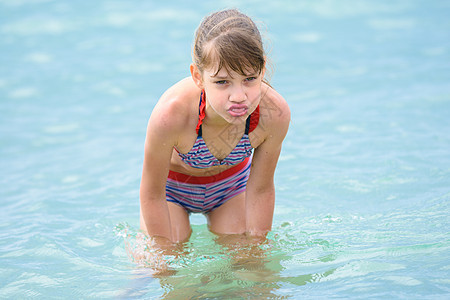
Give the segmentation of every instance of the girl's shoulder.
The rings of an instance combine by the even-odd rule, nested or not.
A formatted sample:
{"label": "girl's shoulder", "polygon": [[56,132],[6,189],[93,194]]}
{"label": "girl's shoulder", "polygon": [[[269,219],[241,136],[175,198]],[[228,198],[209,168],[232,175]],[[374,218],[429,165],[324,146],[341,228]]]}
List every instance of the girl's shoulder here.
{"label": "girl's shoulder", "polygon": [[192,79],[193,78],[188,77],[176,83],[165,91],[160,98],[158,102],[155,107],[155,110],[172,114],[178,117],[190,117],[191,112],[197,113],[195,104],[196,102],[198,107],[198,102],[200,98],[201,91],[195,84]]}
{"label": "girl's shoulder", "polygon": [[251,143],[256,148],[263,144],[268,145],[276,145],[272,147],[278,147],[282,142],[287,132],[290,121],[290,109],[285,99],[274,89],[264,83],[261,101],[259,105],[259,122],[256,128],[251,134]]}
{"label": "girl's shoulder", "polygon": [[164,92],[155,106],[150,117],[150,121],[154,127],[164,127],[168,130],[178,130],[190,125],[192,121],[198,113],[198,102],[200,98],[201,91],[195,84],[191,78],[186,78],[176,83]]}
{"label": "girl's shoulder", "polygon": [[159,100],[157,106],[162,106],[168,109],[173,109],[179,111],[183,108],[185,109],[191,107],[193,101],[198,100],[200,96],[201,90],[196,86],[191,77],[186,77],[188,78],[183,79],[176,83],[165,91]]}
{"label": "girl's shoulder", "polygon": [[263,124],[267,124],[270,128],[274,126],[276,127],[280,126],[283,127],[289,124],[290,120],[290,109],[287,102],[282,95],[278,93],[275,89],[268,85],[264,84],[262,97],[260,104],[260,114]]}

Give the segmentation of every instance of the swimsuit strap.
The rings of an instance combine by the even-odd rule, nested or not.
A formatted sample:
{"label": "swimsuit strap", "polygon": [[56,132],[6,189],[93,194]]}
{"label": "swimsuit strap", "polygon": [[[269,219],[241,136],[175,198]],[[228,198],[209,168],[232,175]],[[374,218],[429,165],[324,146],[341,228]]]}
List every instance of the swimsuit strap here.
{"label": "swimsuit strap", "polygon": [[[205,92],[202,90],[200,97],[199,108],[199,118],[198,123],[196,127],[196,131],[199,137],[203,136],[202,135],[202,124],[203,120],[206,116],[205,110],[206,104]],[[259,122],[260,113],[259,110],[259,105],[258,105],[254,112],[248,116],[246,120],[245,133],[247,135],[254,130],[257,126]]]}
{"label": "swimsuit strap", "polygon": [[252,114],[247,118],[246,125],[246,134],[248,134],[254,130],[258,125],[260,117],[260,106],[258,105]]}
{"label": "swimsuit strap", "polygon": [[198,136],[202,136],[202,129],[201,127],[203,120],[206,116],[205,110],[206,104],[205,93],[202,89],[200,97],[199,110],[199,118],[198,123],[196,127],[196,131],[198,135]]}

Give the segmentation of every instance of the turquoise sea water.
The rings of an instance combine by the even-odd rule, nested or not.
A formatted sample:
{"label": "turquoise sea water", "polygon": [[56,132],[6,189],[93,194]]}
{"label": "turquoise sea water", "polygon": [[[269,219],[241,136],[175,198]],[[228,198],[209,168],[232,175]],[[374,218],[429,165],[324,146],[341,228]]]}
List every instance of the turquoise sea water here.
{"label": "turquoise sea water", "polygon": [[[283,1],[105,1],[0,0],[0,299],[35,298],[89,299],[93,298],[154,299],[326,299],[334,298],[415,299],[450,299],[450,3],[446,1],[333,0]],[[292,121],[276,173],[277,200],[273,228],[265,244],[253,247],[225,244],[207,230],[204,217],[192,215],[193,236],[177,256],[166,256],[169,272],[156,275],[149,266],[153,261],[135,261],[126,252],[151,253],[142,247],[138,233],[139,203],[138,196],[146,123],[154,104],[165,89],[181,78],[189,75],[190,49],[194,31],[205,14],[226,7],[237,7],[260,21],[266,35],[274,68],[271,83],[288,101],[292,111]]]}

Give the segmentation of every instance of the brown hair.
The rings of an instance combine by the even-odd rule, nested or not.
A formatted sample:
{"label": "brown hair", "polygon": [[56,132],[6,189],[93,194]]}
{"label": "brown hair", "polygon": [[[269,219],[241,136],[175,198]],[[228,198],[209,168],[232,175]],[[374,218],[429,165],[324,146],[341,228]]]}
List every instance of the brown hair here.
{"label": "brown hair", "polygon": [[263,45],[260,32],[254,22],[246,15],[235,9],[229,9],[216,12],[204,18],[196,32],[193,50],[193,61],[201,72],[214,65],[218,58],[217,69],[215,75],[223,68],[229,71],[233,71],[246,77],[250,71],[260,75],[265,65],[265,58]]}

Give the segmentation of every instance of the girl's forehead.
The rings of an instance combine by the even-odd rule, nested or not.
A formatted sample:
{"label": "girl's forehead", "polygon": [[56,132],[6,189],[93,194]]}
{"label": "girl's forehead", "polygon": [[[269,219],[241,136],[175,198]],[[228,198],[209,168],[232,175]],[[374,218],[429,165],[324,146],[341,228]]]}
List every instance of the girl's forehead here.
{"label": "girl's forehead", "polygon": [[245,74],[242,74],[230,69],[225,66],[221,66],[220,70],[217,64],[215,66],[211,66],[205,69],[205,75],[212,78],[233,78],[243,76],[253,76],[257,74],[256,70],[251,69],[247,69],[245,70]]}
{"label": "girl's forehead", "polygon": [[232,78],[238,76],[253,76],[262,72],[264,68],[264,61],[263,57],[259,57],[257,54],[253,55],[242,49],[234,47],[225,46],[217,42],[210,41],[205,47],[204,49],[202,62],[200,67],[207,73],[211,73],[212,77],[216,77],[220,76],[223,77],[227,76]]}
{"label": "girl's forehead", "polygon": [[219,69],[218,63],[205,69],[206,73],[211,77],[229,77],[236,74],[236,72],[229,70],[225,67],[224,66]]}

